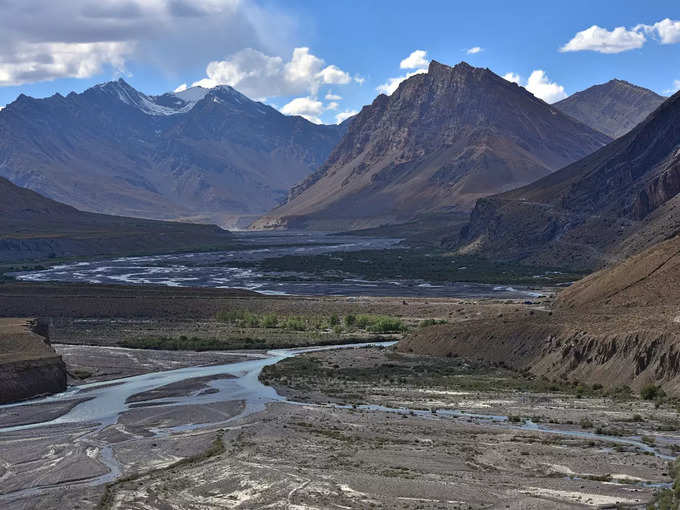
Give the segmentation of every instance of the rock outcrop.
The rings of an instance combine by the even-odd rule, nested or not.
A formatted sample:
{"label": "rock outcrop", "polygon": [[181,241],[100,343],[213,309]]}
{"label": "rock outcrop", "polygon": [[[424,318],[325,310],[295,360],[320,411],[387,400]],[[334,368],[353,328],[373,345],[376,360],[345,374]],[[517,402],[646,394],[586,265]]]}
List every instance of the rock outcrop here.
{"label": "rock outcrop", "polygon": [[61,392],[66,390],[67,375],[64,363],[61,357],[54,351],[45,335],[47,330],[44,325],[35,320],[0,318],[0,405],[28,399],[43,395]]}

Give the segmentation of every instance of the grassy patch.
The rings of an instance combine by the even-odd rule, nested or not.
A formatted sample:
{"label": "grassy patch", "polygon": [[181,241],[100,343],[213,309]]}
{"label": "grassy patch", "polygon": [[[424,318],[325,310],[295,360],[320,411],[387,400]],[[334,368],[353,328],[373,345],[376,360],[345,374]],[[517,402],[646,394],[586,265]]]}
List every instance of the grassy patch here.
{"label": "grassy patch", "polygon": [[402,249],[370,250],[313,255],[291,255],[257,261],[235,262],[243,267],[255,267],[264,272],[289,273],[276,276],[278,280],[295,281],[301,278],[293,273],[313,274],[317,277],[329,280],[342,280],[348,277],[357,277],[371,280],[376,279],[419,279],[435,282],[474,282],[496,284],[535,284],[542,285],[569,282],[582,278],[583,273],[567,272],[545,267],[529,267],[517,264],[498,263],[474,256],[458,256],[442,250]]}

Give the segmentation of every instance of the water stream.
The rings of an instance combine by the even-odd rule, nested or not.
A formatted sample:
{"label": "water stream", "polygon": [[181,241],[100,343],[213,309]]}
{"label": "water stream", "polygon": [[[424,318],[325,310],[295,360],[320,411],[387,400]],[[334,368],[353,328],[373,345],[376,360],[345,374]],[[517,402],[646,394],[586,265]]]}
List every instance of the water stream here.
{"label": "water stream", "polygon": [[[325,350],[374,346],[390,346],[396,342],[373,343],[271,350],[261,357],[223,365],[200,366],[150,373],[116,380],[93,383],[71,388],[64,393],[20,403],[0,406],[3,409],[88,398],[57,418],[37,423],[0,428],[1,434],[50,426],[78,425],[92,425],[93,430],[80,437],[78,442],[99,447],[98,459],[110,470],[106,474],[69,484],[93,486],[111,482],[121,475],[122,470],[115,457],[110,446],[90,437],[116,422],[122,414],[140,405],[175,406],[206,404],[229,401],[242,401],[245,407],[239,414],[220,423],[191,424],[151,430],[158,438],[174,433],[223,426],[254,413],[265,411],[267,403],[282,402],[297,405],[356,409],[365,412],[384,412],[406,414],[431,419],[470,419],[505,428],[538,432],[631,446],[667,460],[674,459],[636,438],[600,435],[584,431],[558,429],[528,421],[520,425],[512,423],[507,416],[483,414],[444,409],[428,411],[420,409],[394,408],[377,405],[312,404],[290,401],[278,394],[275,389],[260,382],[259,376],[263,368],[287,358],[305,353]],[[171,384],[198,378],[225,375],[234,376],[230,378],[215,379],[206,383],[212,391],[196,391],[186,395],[151,399],[129,403],[130,397]],[[0,502],[36,494],[57,486],[50,486],[22,490],[0,496]]]}

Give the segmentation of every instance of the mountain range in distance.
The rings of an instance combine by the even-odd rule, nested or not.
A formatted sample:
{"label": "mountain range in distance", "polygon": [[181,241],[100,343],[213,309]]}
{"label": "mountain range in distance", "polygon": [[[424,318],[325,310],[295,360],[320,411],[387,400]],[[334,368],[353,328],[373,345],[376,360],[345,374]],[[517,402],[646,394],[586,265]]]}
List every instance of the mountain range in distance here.
{"label": "mountain range in distance", "polygon": [[472,212],[470,223],[463,229],[461,238],[449,244],[464,253],[479,253],[491,258],[521,261],[525,263],[590,270],[616,262],[680,233],[680,95],[676,93],[631,131],[600,150],[550,175],[524,187],[502,194],[480,199]]}
{"label": "mountain range in distance", "polygon": [[[619,79],[591,87],[551,106],[488,70],[461,63],[451,68],[433,60],[427,72],[405,80],[391,96],[380,95],[358,115],[339,126],[315,125],[300,117],[289,117],[224,85],[210,89],[198,87],[158,96],[145,95],[121,80],[95,86],[82,93],[38,99],[21,96],[0,113],[0,174],[14,183],[84,211],[126,216],[242,227],[259,217],[253,228],[304,228],[314,230],[349,230],[411,222],[412,229],[421,230],[435,217],[439,231],[446,231],[447,215],[458,220],[473,212],[473,222],[465,229],[464,250],[493,245],[492,224],[485,225],[479,213],[487,202],[476,201],[535,182],[607,146],[619,147],[612,139],[654,111],[665,98]],[[290,189],[288,202],[268,213]]]}
{"label": "mountain range in distance", "polygon": [[19,187],[0,177],[0,263],[72,257],[88,257],[100,255],[139,255],[151,253],[166,253],[172,251],[226,249],[234,244],[233,234],[214,225],[200,225],[188,223],[159,221],[84,212],[42,196],[34,191]]}
{"label": "mountain range in distance", "polygon": [[146,96],[121,79],[93,87],[80,94],[58,95],[43,99],[35,99],[22,95],[0,112],[0,175],[19,185],[85,211],[155,219],[179,220],[233,226],[252,220],[284,200],[289,188],[320,166],[341,137],[347,125],[316,125],[301,117],[286,116],[270,106],[253,101],[227,85],[206,89],[198,87],[159,96]]}
{"label": "mountain range in distance", "polygon": [[255,228],[304,228],[314,230],[360,229],[408,221],[423,213],[454,212],[470,212],[478,198],[505,191],[527,184],[593,152],[610,142],[611,138],[539,99],[525,89],[500,77],[487,69],[475,68],[463,63],[451,67],[432,61],[427,72],[405,80],[391,96],[380,95],[354,118],[347,132],[321,169],[292,190],[289,201],[257,221]]}

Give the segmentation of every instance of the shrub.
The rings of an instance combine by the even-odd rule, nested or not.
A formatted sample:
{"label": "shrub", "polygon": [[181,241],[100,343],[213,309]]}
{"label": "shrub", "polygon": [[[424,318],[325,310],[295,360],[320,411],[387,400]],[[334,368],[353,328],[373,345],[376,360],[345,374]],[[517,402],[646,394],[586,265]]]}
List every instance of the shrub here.
{"label": "shrub", "polygon": [[356,323],[356,316],[352,314],[348,314],[350,315],[345,316],[344,320],[347,327],[351,327],[355,325]]}
{"label": "shrub", "polygon": [[646,385],[641,389],[640,394],[643,400],[656,400],[665,397],[665,393],[661,387],[651,383]]}
{"label": "shrub", "polygon": [[588,417],[585,417],[581,418],[580,423],[581,428],[586,429],[594,428],[593,427],[594,425],[592,421]]}
{"label": "shrub", "polygon": [[375,319],[374,323],[367,328],[370,332],[375,333],[390,333],[401,332],[405,329],[404,325],[402,321],[398,319],[387,317],[379,317]]}
{"label": "shrub", "polygon": [[333,326],[337,326],[340,324],[340,320],[337,314],[332,314],[330,317],[329,322],[330,326],[335,327]]}
{"label": "shrub", "polygon": [[268,314],[263,316],[261,323],[262,327],[267,328],[276,328],[278,325],[278,317],[274,314]]}

